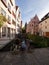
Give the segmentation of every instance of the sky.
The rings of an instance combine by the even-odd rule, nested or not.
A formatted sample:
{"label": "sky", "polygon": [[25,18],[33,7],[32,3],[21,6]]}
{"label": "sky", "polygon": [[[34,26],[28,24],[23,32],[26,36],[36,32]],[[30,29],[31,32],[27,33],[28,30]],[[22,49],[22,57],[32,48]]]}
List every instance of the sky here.
{"label": "sky", "polygon": [[42,17],[49,12],[49,0],[16,0],[16,5],[18,5],[20,9],[22,20],[24,25],[26,21],[28,23],[30,19],[34,17],[36,14],[39,18],[40,21]]}

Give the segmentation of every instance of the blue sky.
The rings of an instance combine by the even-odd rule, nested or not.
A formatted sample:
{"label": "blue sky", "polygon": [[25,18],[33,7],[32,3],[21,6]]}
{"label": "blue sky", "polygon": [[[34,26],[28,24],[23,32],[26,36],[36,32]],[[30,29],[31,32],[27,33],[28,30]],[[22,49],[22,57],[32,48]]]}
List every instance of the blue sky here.
{"label": "blue sky", "polygon": [[40,20],[47,12],[48,14],[49,10],[49,0],[16,0],[16,5],[18,5],[20,9],[21,13],[21,18],[22,16],[23,25],[25,22],[29,22],[29,20],[37,14]]}

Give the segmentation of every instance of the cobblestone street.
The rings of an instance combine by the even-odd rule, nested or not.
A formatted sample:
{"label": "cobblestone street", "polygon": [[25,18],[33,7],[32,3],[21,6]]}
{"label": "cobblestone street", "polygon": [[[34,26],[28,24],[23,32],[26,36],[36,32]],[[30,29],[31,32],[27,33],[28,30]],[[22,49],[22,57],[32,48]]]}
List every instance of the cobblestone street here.
{"label": "cobblestone street", "polygon": [[49,65],[49,48],[43,48],[39,49],[34,49],[33,48],[32,53],[30,53],[26,52],[22,54],[23,53],[19,53],[18,55],[12,55],[11,52],[0,52],[0,65]]}

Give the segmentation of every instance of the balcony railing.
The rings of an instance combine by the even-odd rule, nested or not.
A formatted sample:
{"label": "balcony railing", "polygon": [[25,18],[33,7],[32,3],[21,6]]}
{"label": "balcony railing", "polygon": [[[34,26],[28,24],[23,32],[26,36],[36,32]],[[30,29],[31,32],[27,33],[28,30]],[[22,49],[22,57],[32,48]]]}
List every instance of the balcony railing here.
{"label": "balcony railing", "polygon": [[12,14],[16,20],[16,16],[14,12],[12,10]]}
{"label": "balcony railing", "polygon": [[8,9],[8,10],[11,15],[11,12],[9,8]]}
{"label": "balcony railing", "polygon": [[12,19],[12,23],[15,27],[16,26],[16,22],[13,20]]}
{"label": "balcony railing", "polygon": [[13,5],[12,0],[10,0],[10,1],[13,7]]}
{"label": "balcony railing", "polygon": [[7,23],[10,24],[12,23],[8,20]]}
{"label": "balcony railing", "polygon": [[7,9],[7,7],[6,0],[1,0],[1,1],[4,5]]}

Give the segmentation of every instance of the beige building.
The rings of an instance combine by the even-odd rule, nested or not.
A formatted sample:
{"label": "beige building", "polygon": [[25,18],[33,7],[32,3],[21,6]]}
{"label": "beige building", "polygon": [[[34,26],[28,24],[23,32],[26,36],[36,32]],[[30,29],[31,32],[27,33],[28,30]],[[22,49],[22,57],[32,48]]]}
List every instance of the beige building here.
{"label": "beige building", "polygon": [[38,34],[38,26],[39,20],[37,15],[35,15],[30,21],[27,25],[26,33],[27,33],[36,34],[34,35]]}
{"label": "beige building", "polygon": [[[4,15],[7,19],[8,20],[1,28],[1,33],[0,31],[1,35],[0,36],[3,37],[10,38],[14,38],[16,33],[17,33],[16,29],[17,31],[16,26],[17,28],[17,21],[19,14],[15,12],[18,12],[20,10],[17,11],[16,9],[15,0],[0,0],[0,14]],[[19,22],[18,22],[19,24],[21,23]],[[21,17],[21,16],[20,15],[20,17]]]}
{"label": "beige building", "polygon": [[40,36],[44,36],[49,37],[49,13],[47,13],[41,20],[39,23],[39,34]]}

